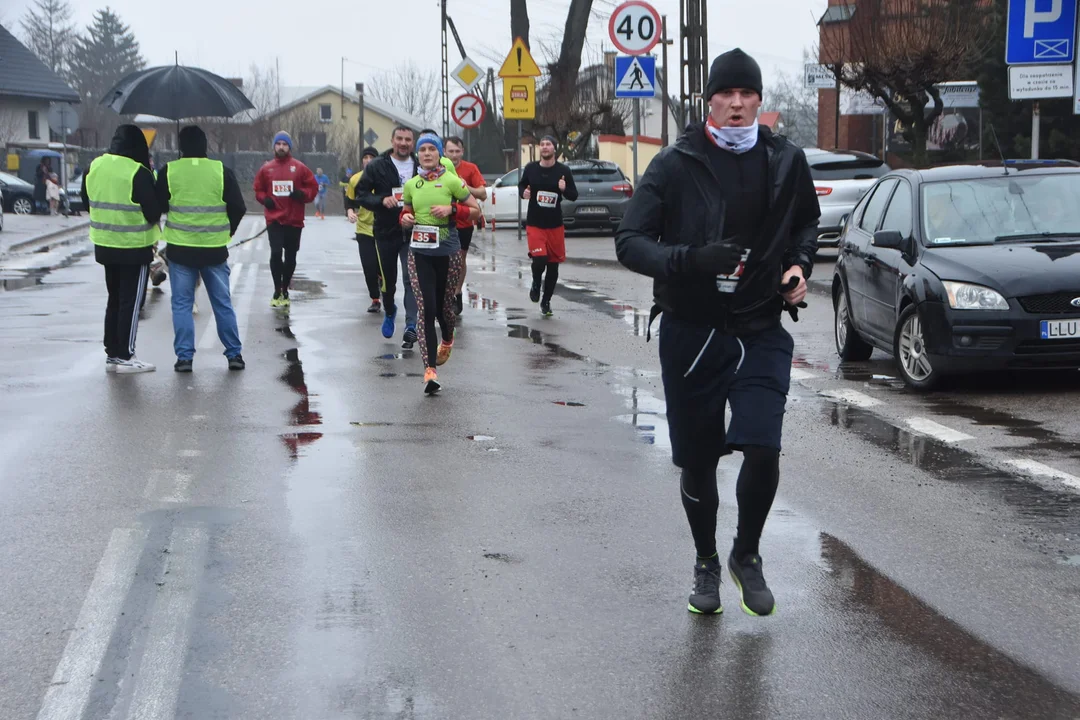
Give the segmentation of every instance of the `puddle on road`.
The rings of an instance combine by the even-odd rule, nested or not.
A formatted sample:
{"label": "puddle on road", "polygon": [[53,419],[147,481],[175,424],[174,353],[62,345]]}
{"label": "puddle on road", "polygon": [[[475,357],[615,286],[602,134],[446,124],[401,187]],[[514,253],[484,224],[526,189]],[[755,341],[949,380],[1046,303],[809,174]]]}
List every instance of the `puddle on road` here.
{"label": "puddle on road", "polygon": [[[1003,428],[1009,436],[1031,440],[1029,444],[1023,446],[1022,450],[1040,450],[1064,454],[1074,459],[1080,459],[1080,444],[1067,438],[1056,431],[1045,428],[1042,422],[1020,418],[1007,412],[969,404],[954,398],[948,397],[930,396],[925,401],[929,408],[938,415],[954,416],[968,419],[977,425]],[[1016,449],[1014,448],[996,448],[1000,449]]]}
{"label": "puddle on road", "polygon": [[385,373],[380,373],[377,377],[384,378],[424,378],[424,373],[401,373],[387,372]]}
{"label": "puddle on road", "polygon": [[486,442],[493,441],[496,439],[494,436],[484,435],[467,435],[466,439],[477,442]]}
{"label": "puddle on road", "polygon": [[863,439],[943,481],[960,483],[967,487],[987,492],[1014,508],[1023,520],[1050,534],[1063,534],[1073,538],[1080,537],[1080,494],[1049,489],[981,463],[963,450],[902,429],[864,410],[841,403],[825,401],[825,415],[832,425],[852,431]]}
{"label": "puddle on road", "polygon": [[[305,301],[325,296],[326,294],[326,284],[321,281],[312,280],[308,279],[303,276],[294,276],[290,286],[290,301]],[[299,293],[295,295],[292,293]]]}
{"label": "puddle on road", "polygon": [[552,404],[569,407],[583,407],[587,406],[583,403],[574,401],[552,401]]}
{"label": "puddle on road", "polygon": [[507,324],[509,338],[529,340],[534,344],[542,346],[558,357],[566,359],[583,361],[604,366],[604,364],[565,348],[555,343],[548,341],[542,331],[534,330],[525,325],[517,324]]}
{"label": "puddle on road", "polygon": [[1057,560],[1059,564],[1067,565],[1071,566],[1080,567],[1080,555],[1073,555],[1069,556],[1059,556]]}
{"label": "puddle on road", "polygon": [[[1032,670],[1012,659],[942,615],[870,565],[843,541],[821,532],[822,558],[832,579],[824,592],[840,596],[828,602],[829,606],[855,609],[870,613],[903,644],[925,654],[945,667],[953,677],[965,678],[980,691],[995,717],[1075,717],[1080,710],[1080,701]],[[943,706],[943,717],[954,716]],[[867,632],[876,635],[874,628],[867,628]]]}
{"label": "puddle on road", "polygon": [[390,427],[394,425],[393,423],[389,422],[359,422],[355,421],[350,423],[351,426],[358,427],[366,428],[373,427]]}
{"label": "puddle on road", "polygon": [[557,293],[559,297],[585,305],[606,315],[623,320],[630,326],[635,336],[646,336],[648,329],[648,321],[650,312],[622,302],[591,289],[590,283],[579,282],[560,282],[557,288]]}
{"label": "puddle on road", "polygon": [[412,359],[416,357],[414,352],[410,351],[405,353],[391,353],[378,356],[376,359],[385,360],[389,360]]}
{"label": "puddle on road", "polygon": [[[286,369],[280,377],[300,398],[290,410],[290,425],[301,427],[317,426],[322,424],[322,417],[313,407],[312,398],[317,396],[310,393],[306,385],[302,363],[299,357],[299,348],[291,348],[282,354],[286,361]],[[289,450],[291,459],[296,460],[301,456],[301,449],[317,441],[323,434],[319,432],[303,432],[285,433],[280,436],[282,441]],[[285,325],[278,328],[280,330],[289,326]]]}

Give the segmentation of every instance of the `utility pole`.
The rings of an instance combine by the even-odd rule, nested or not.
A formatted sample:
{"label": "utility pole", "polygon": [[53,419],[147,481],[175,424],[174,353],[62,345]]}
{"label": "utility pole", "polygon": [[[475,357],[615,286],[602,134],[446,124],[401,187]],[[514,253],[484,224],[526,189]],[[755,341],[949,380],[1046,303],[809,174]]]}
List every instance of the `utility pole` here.
{"label": "utility pole", "polygon": [[365,147],[365,108],[364,87],[364,83],[356,83],[355,87],[358,97],[358,126],[359,138],[358,151],[359,155],[358,160],[358,168],[362,168],[363,151]]}
{"label": "utility pole", "polygon": [[668,147],[669,121],[669,101],[668,80],[669,76],[668,67],[668,46],[673,42],[668,38],[667,31],[667,18],[665,14],[662,18],[662,36],[661,40],[662,52],[663,73],[661,79],[661,90],[663,94],[662,101],[662,118],[661,131],[662,147]]}
{"label": "utility pole", "polygon": [[445,138],[449,133],[449,80],[448,57],[447,10],[447,0],[441,0],[441,72],[442,116],[442,132]]}
{"label": "utility pole", "polygon": [[680,47],[681,51],[680,74],[680,101],[690,119],[698,121],[704,119],[707,100],[704,95],[709,66],[707,32],[707,0],[680,0]]}
{"label": "utility pole", "polygon": [[340,97],[340,103],[341,107],[340,112],[341,119],[344,120],[345,116],[345,103],[344,80],[344,67],[346,59],[343,55],[341,61],[341,74]]}

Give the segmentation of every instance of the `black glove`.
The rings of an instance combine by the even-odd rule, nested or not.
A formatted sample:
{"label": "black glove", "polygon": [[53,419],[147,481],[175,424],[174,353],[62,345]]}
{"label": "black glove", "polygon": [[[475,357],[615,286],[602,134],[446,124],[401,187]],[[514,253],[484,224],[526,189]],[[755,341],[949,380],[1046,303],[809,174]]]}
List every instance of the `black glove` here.
{"label": "black glove", "polygon": [[688,262],[690,273],[715,276],[731,274],[738,268],[743,252],[742,248],[736,244],[723,242],[714,242],[701,247],[691,247],[688,251]]}
{"label": "black glove", "polygon": [[[790,315],[794,323],[799,321],[798,310],[808,308],[807,302],[802,301],[796,305],[792,305],[785,301],[784,308]],[[793,290],[799,286],[799,277],[794,277],[786,284],[781,286],[779,292],[782,294]]]}
{"label": "black glove", "polygon": [[274,200],[272,196],[268,196],[263,199],[262,203],[264,207],[271,210],[275,209],[276,205]]}
{"label": "black glove", "polygon": [[304,192],[300,190],[296,189],[290,193],[289,197],[296,201],[304,202],[306,198]]}

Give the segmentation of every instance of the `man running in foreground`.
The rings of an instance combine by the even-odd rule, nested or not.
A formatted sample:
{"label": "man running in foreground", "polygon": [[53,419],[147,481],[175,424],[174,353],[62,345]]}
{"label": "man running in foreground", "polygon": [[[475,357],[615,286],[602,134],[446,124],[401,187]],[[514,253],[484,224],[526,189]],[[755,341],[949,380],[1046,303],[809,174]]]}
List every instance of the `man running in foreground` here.
{"label": "man running in foreground", "polygon": [[[487,196],[486,184],[478,166],[464,159],[464,142],[460,137],[452,136],[445,141],[445,154],[453,163],[456,173],[469,189],[471,196],[480,203],[486,200]],[[456,314],[460,315],[463,310],[463,303],[462,292],[467,268],[465,260],[469,250],[473,233],[475,228],[474,220],[465,220],[459,219],[456,224],[461,246],[462,263],[460,281],[456,291],[455,308]]]}
{"label": "man running in foreground", "polygon": [[565,230],[562,216],[561,203],[563,198],[573,201],[578,200],[578,193],[570,168],[556,160],[557,144],[555,138],[549,135],[540,140],[540,160],[527,164],[522,173],[518,185],[521,197],[529,202],[526,221],[529,256],[532,260],[532,270],[533,280],[529,300],[541,303],[541,312],[546,317],[552,316],[551,301],[558,279],[559,265],[566,260],[565,241]]}
{"label": "man running in foreground", "polygon": [[415,137],[412,128],[396,127],[392,135],[392,148],[368,164],[354,190],[356,200],[362,208],[375,212],[374,232],[383,282],[383,307],[385,316],[381,332],[386,339],[394,337],[397,306],[395,301],[399,263],[404,287],[404,302],[406,314],[406,327],[403,337],[402,348],[412,349],[417,341],[417,304],[411,285],[408,268],[408,246],[400,222],[404,185],[417,174],[418,161],[413,152]]}
{"label": "man running in foreground", "polygon": [[296,256],[300,246],[301,235],[304,224],[304,205],[313,201],[318,193],[318,184],[314,175],[308,167],[291,156],[292,140],[288,133],[281,131],[275,136],[273,145],[275,157],[263,165],[257,174],[254,183],[256,200],[266,208],[264,213],[267,226],[267,233],[271,248],[270,267],[275,287],[275,291],[271,301],[271,307],[289,307],[290,301],[288,293],[296,266]]}
{"label": "man running in foreground", "polygon": [[[715,539],[718,503],[716,468],[720,457],[741,450],[744,459],[737,482],[738,530],[726,565],[740,593],[742,610],[752,615],[771,615],[777,607],[763,574],[758,542],[778,487],[782,424],[790,381],[793,339],[779,322],[785,301],[795,306],[803,300],[817,247],[818,201],[803,150],[757,124],[763,82],[757,62],[737,48],[716,58],[707,83],[708,123],[691,125],[675,145],[662,151],[649,166],[633,196],[616,237],[617,257],[627,268],[654,278],[655,314],[663,312],[659,349],[674,463],[681,469],[681,496],[697,552],[689,611],[708,614],[721,612],[720,585],[721,566]],[[733,415],[725,433],[725,405],[730,402]]]}

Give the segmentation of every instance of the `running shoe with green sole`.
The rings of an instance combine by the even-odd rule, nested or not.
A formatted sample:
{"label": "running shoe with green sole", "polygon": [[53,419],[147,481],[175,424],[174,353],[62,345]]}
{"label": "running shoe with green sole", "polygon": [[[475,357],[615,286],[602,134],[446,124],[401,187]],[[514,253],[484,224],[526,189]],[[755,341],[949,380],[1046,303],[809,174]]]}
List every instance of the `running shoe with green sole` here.
{"label": "running shoe with green sole", "polygon": [[688,609],[691,613],[700,614],[719,614],[723,612],[720,596],[721,575],[722,569],[718,558],[714,557],[705,559],[698,558],[694,567],[694,582],[693,589],[688,602]]}
{"label": "running shoe with green sole", "polygon": [[763,574],[761,556],[755,553],[746,555],[740,561],[736,561],[733,551],[728,560],[729,573],[740,594],[741,606],[744,612],[752,616],[762,617],[771,615],[776,612],[777,606],[773,595],[766,583]]}

